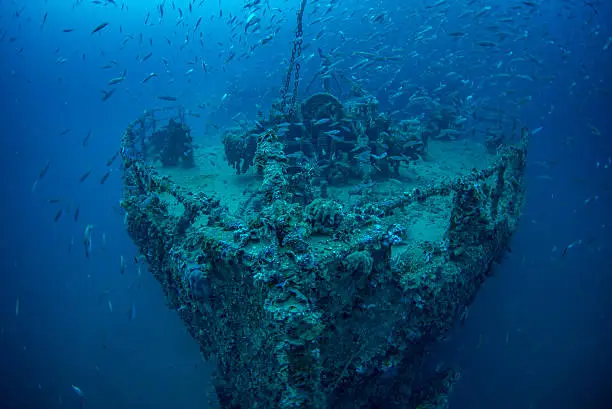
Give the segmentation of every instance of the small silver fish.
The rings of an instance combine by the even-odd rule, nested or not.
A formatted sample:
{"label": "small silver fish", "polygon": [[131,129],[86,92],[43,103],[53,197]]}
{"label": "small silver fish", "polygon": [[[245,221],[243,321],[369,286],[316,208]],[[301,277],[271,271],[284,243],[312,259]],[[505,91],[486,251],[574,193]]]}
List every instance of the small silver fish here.
{"label": "small silver fish", "polygon": [[85,230],[84,237],[84,245],[86,258],[89,258],[92,248],[92,230],[94,226],[92,225],[87,225]]}
{"label": "small silver fish", "polygon": [[331,122],[331,119],[329,118],[324,118],[319,120],[318,120],[314,122],[314,126],[319,126],[327,124]]}
{"label": "small silver fish", "polygon": [[132,302],[130,310],[130,321],[134,321],[135,319],[136,313],[136,309],[135,304],[136,303]]}
{"label": "small silver fish", "polygon": [[113,79],[109,80],[108,85],[114,85],[118,84],[122,82],[126,79],[126,71],[124,71],[120,77],[112,78]]}
{"label": "small silver fish", "polygon": [[142,81],[142,83],[146,83],[147,82],[151,79],[158,76],[155,72],[150,72]]}
{"label": "small silver fish", "polygon": [[84,392],[78,387],[73,384],[72,387],[72,388],[79,397],[85,397]]}

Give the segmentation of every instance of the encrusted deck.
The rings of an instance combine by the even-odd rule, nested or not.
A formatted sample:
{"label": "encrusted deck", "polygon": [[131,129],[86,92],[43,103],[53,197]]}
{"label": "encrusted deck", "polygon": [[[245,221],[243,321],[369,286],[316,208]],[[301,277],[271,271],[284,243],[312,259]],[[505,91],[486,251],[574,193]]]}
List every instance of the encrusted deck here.
{"label": "encrusted deck", "polygon": [[[422,188],[445,179],[453,179],[463,175],[468,175],[474,169],[483,169],[490,166],[495,157],[487,152],[483,144],[467,139],[450,143],[443,141],[432,141],[429,146],[426,160],[415,162],[400,168],[400,174],[395,178],[375,180],[369,188],[368,199],[376,201],[380,201],[417,188]],[[261,180],[252,167],[246,174],[239,175],[227,164],[222,144],[206,146],[210,141],[196,141],[198,147],[194,148],[195,166],[190,168],[174,167],[162,167],[159,163],[153,164],[159,175],[168,177],[172,182],[192,192],[218,197],[227,207],[230,214],[236,216],[248,209],[251,196],[259,187]],[[447,228],[450,214],[450,198],[446,197],[430,198],[428,205],[412,205],[405,209],[402,217],[410,221],[411,238],[421,241],[430,241],[441,240]],[[356,182],[328,188],[328,194],[330,199],[349,206],[359,202],[362,193],[357,191],[360,183]]]}

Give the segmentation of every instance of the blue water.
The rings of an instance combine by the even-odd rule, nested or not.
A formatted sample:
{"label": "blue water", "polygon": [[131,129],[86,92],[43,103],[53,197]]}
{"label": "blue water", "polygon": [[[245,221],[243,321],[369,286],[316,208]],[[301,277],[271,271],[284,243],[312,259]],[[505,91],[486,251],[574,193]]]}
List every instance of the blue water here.
{"label": "blue water", "polygon": [[[188,1],[174,1],[185,13],[186,28],[176,24],[178,14],[166,0],[161,22],[157,4],[143,1],[117,1],[119,6],[67,1],[0,1],[0,133],[0,170],[2,177],[0,319],[0,408],[27,408],[208,408],[211,371],[175,313],[166,307],[160,286],[145,269],[132,263],[137,250],[126,234],[118,205],[121,195],[119,160],[112,165],[113,172],[104,186],[98,183],[105,170],[105,161],[117,151],[122,129],[145,110],[165,105],[158,95],[178,96],[180,103],[202,116],[189,119],[194,133],[216,138],[210,125],[227,126],[239,111],[244,119],[255,119],[256,103],[267,107],[279,93],[293,39],[297,1],[270,1],[272,7],[280,7],[285,20],[273,41],[250,52],[248,47],[271,32],[266,25],[240,42],[230,37],[227,21],[232,14],[244,21],[243,2],[222,0],[223,17],[219,18],[219,3],[207,0],[188,14]],[[338,0],[323,38],[312,40],[322,25],[310,27],[308,20],[322,15],[330,2],[311,1],[306,7],[305,32],[311,45],[303,54],[336,49],[352,65],[360,59],[351,55],[357,39],[364,39],[359,51],[376,41],[404,48],[405,61],[389,90],[380,87],[392,74],[383,68],[372,73],[363,86],[378,96],[384,109],[392,109],[386,98],[403,79],[433,89],[451,70],[474,82],[473,95],[506,103],[531,96],[514,114],[530,128],[544,127],[532,139],[527,176],[527,204],[511,250],[471,306],[465,326],[456,328],[434,358],[462,369],[462,377],[451,397],[451,408],[474,409],[610,408],[612,384],[612,296],[612,272],[609,254],[612,249],[612,115],[612,49],[603,49],[612,32],[612,6],[603,2],[549,1],[534,8],[514,8],[516,1],[451,2],[442,19],[438,9],[425,8],[429,1],[391,2]],[[501,51],[475,51],[470,39],[452,39],[445,31],[483,32],[484,27],[466,26],[459,16],[466,9],[479,10],[486,5],[522,21],[500,45]],[[510,59],[528,54],[540,61],[512,73],[529,75],[535,80],[514,83],[514,93],[500,97],[500,87],[485,81],[500,60],[504,70]],[[91,258],[84,257],[82,234],[89,223],[96,231]],[[128,75],[106,102],[101,101],[102,89],[125,69]],[[318,68],[317,56],[303,65],[302,90]],[[437,36],[422,43],[409,40],[426,25],[432,25]],[[467,58],[449,67],[441,59],[452,51],[464,51]],[[376,26],[367,21],[373,10],[386,11],[385,22]],[[198,16],[202,16],[203,47],[192,32]],[[51,163],[48,173],[32,188],[47,160]],[[105,20],[110,25],[93,36],[89,31]],[[78,177],[92,167],[92,176],[81,184]],[[71,209],[54,222],[56,211],[69,205]],[[382,32],[381,40],[365,40],[375,30]],[[152,71],[160,75],[143,85],[142,79]],[[70,385],[80,387],[86,398],[82,402]],[[120,257],[127,261],[125,274],[119,274]],[[118,65],[110,69],[100,68],[113,59]],[[482,25],[496,24],[494,17],[484,18]],[[92,134],[87,147],[81,146],[90,129]],[[134,37],[121,49],[121,43],[129,33]],[[224,63],[233,49],[237,57]],[[191,39],[181,50],[187,31]],[[151,50],[152,58],[139,62]],[[321,11],[310,14],[318,3]],[[149,10],[149,26],[143,23]],[[337,36],[340,29],[348,42]]]}

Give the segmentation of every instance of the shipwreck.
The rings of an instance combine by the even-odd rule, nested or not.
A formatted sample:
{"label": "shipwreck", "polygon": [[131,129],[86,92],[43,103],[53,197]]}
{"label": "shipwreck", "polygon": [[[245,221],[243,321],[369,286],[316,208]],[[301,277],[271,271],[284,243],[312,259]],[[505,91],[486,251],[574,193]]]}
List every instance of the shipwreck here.
{"label": "shipwreck", "polygon": [[428,350],[460,320],[495,263],[504,255],[518,222],[524,200],[524,178],[529,132],[521,127],[493,132],[479,140],[470,136],[460,127],[452,127],[454,111],[440,111],[437,115],[399,119],[380,110],[378,100],[359,89],[344,98],[321,92],[296,102],[297,88],[288,98],[289,74],[282,97],[267,114],[248,124],[224,130],[220,146],[206,146],[193,137],[182,109],[147,112],[126,127],[122,137],[124,195],[122,201],[128,232],[164,290],[169,305],[176,310],[206,359],[216,365],[214,384],[220,408],[226,409],[263,408],[267,409],[446,408],[448,393],[459,375],[451,368],[427,369],[424,364]]}

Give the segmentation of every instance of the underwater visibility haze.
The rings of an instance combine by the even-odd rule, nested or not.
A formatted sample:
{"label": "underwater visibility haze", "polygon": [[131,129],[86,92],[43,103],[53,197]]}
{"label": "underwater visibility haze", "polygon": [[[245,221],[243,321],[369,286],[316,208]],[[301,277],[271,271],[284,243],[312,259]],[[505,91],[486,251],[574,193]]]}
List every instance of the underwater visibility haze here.
{"label": "underwater visibility haze", "polygon": [[282,408],[535,409],[612,407],[612,275],[610,265],[612,211],[612,4],[596,0],[405,0],[64,0],[0,0],[1,170],[3,176],[0,307],[0,408]]}

